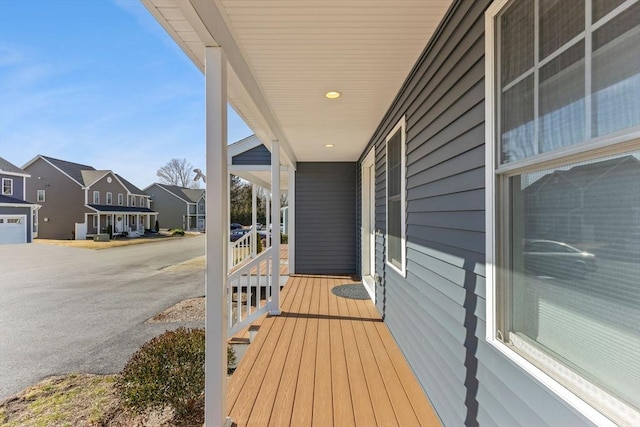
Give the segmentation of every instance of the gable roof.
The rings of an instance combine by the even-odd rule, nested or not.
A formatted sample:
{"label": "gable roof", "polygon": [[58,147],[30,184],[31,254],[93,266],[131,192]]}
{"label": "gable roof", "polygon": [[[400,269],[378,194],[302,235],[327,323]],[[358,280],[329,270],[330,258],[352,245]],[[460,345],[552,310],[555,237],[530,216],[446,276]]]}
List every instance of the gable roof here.
{"label": "gable roof", "polygon": [[83,182],[85,186],[89,186],[93,184],[111,172],[110,170],[82,170],[81,173],[83,178]]}
{"label": "gable roof", "polygon": [[203,196],[206,190],[202,189],[197,189],[189,188],[173,185],[157,183],[153,183],[145,189],[146,192],[150,188],[155,185],[163,189],[177,197],[188,203],[197,203]]}
{"label": "gable roof", "polygon": [[20,168],[5,159],[1,157],[0,158],[0,172],[9,174],[14,175],[18,175],[26,177],[30,177],[30,175]]}

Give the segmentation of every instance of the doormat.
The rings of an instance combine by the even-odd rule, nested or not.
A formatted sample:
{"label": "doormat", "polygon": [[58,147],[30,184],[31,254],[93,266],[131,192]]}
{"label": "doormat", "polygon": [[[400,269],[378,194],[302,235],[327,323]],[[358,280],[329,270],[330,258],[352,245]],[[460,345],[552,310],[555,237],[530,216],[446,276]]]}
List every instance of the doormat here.
{"label": "doormat", "polygon": [[331,291],[336,296],[350,299],[363,300],[370,299],[370,296],[365,287],[361,284],[352,284],[350,285],[341,285],[333,287]]}

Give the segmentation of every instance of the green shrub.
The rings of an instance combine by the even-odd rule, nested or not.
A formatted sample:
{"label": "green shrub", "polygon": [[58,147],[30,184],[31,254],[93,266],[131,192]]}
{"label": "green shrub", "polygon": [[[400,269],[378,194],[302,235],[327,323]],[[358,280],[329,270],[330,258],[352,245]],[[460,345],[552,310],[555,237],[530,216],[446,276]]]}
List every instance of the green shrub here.
{"label": "green shrub", "polygon": [[281,244],[288,244],[288,235],[283,233],[281,235]]}
{"label": "green shrub", "polygon": [[186,329],[182,327],[172,331],[168,331],[144,344],[127,363],[117,383],[119,394],[124,405],[136,411],[141,412],[147,409],[161,409],[167,406],[172,406],[178,417],[184,417],[194,410],[204,397],[205,377],[205,329]]}
{"label": "green shrub", "polygon": [[171,235],[174,236],[184,236],[185,234],[184,230],[180,228],[179,228],[171,230]]}
{"label": "green shrub", "polygon": [[236,363],[236,356],[235,351],[232,346],[228,346],[227,349],[227,374],[230,375],[235,371]]}

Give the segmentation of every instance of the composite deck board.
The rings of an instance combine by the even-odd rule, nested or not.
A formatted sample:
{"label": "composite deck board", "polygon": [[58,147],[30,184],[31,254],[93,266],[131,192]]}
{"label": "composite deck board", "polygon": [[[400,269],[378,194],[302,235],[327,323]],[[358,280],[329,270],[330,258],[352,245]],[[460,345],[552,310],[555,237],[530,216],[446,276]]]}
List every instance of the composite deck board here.
{"label": "composite deck board", "polygon": [[240,426],[440,426],[439,421],[387,328],[370,300],[356,300],[337,297],[330,290],[335,286],[345,284],[358,284],[347,277],[296,275],[290,277],[282,292],[282,315],[264,317],[256,337],[230,380],[227,404],[231,418]]}

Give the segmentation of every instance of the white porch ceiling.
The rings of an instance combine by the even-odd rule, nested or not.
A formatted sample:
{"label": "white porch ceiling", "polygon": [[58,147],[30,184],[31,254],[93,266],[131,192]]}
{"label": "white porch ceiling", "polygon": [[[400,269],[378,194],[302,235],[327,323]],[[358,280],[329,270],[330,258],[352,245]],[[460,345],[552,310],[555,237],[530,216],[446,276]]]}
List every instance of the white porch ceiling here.
{"label": "white porch ceiling", "polygon": [[[273,140],[279,140],[285,155],[295,161],[356,161],[362,152],[426,44],[442,19],[453,0],[141,0],[159,22],[200,69],[204,70],[204,46],[222,46],[229,59],[228,88],[229,102],[268,148]],[[329,91],[339,91],[343,95],[337,100],[325,99],[324,94]],[[326,148],[325,144],[333,144],[334,148]]]}

